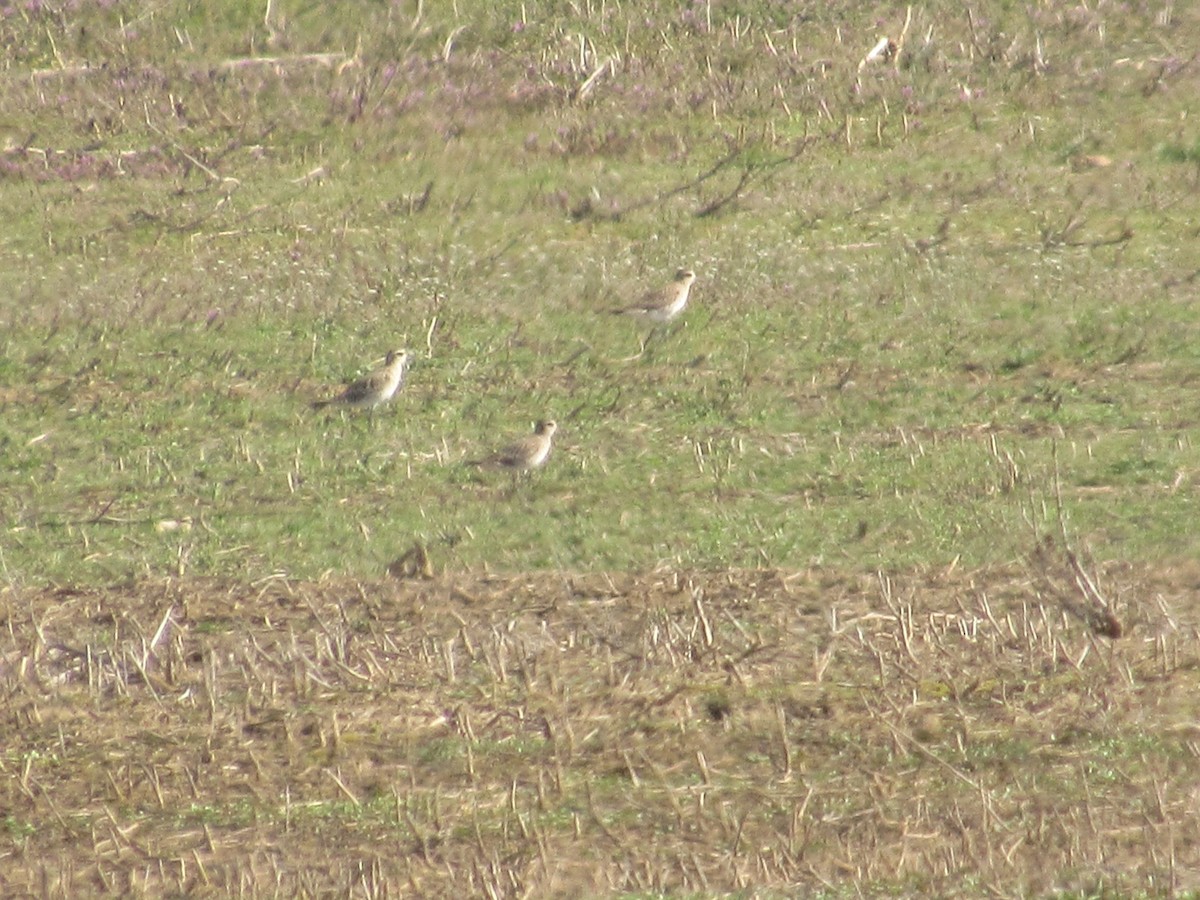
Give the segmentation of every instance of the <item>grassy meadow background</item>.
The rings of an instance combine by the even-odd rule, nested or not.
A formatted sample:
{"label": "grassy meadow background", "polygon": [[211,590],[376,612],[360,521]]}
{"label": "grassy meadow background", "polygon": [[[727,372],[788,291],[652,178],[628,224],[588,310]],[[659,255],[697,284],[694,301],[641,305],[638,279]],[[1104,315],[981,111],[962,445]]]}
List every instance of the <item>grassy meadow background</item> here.
{"label": "grassy meadow background", "polygon": [[[1196,639],[1200,234],[1200,9],[1173,3],[896,4],[747,2],[243,3],[0,0],[0,578],[8,633],[0,661],[7,692],[9,888],[38,894],[216,892],[320,896],[661,894],[1166,893],[1200,889],[1194,679]],[[393,347],[418,354],[402,394],[371,417],[310,409]],[[462,465],[546,417],[561,425],[550,465],[521,483]],[[610,312],[685,266],[699,273],[685,316],[656,333]],[[429,564],[409,581],[386,571],[415,547]],[[883,35],[900,42],[898,56],[863,63]]]}
{"label": "grassy meadow background", "polygon": [[[1026,550],[1051,490],[1054,446],[1070,524],[1102,556],[1194,556],[1195,274],[1200,145],[1189,117],[1196,71],[1169,48],[1196,25],[1194,12],[1160,25],[1153,12],[1019,7],[998,19],[915,7],[899,66],[857,67],[879,34],[900,34],[903,13],[799,6],[495,6],[484,16],[379,4],[264,8],[86,3],[9,8],[4,20],[3,201],[4,564],[12,578],[104,582],[171,570],[210,574],[371,575],[418,539],[447,567],[588,569],[833,563],[858,568],[1007,560]],[[560,454],[537,485],[512,497],[463,473],[461,459],[545,416],[562,421]],[[421,352],[405,395],[374,424],[312,414],[307,405],[398,344]],[[681,264],[698,270],[693,310],[639,360],[640,327],[605,310],[667,280]],[[185,536],[155,526],[191,517]]]}

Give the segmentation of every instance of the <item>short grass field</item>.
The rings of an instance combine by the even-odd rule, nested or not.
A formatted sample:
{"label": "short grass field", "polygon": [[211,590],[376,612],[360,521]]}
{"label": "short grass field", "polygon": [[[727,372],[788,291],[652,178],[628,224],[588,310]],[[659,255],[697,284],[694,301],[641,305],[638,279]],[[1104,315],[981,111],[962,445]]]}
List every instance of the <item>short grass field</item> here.
{"label": "short grass field", "polygon": [[[699,0],[456,3],[0,0],[0,894],[5,896],[528,897],[1183,896],[1200,892],[1200,311],[1200,9],[1184,3],[880,4]],[[374,412],[314,407],[399,347],[415,357],[400,394]],[[547,418],[559,424],[549,464],[523,477],[468,465]],[[665,327],[614,314],[683,268],[698,273],[688,309]]]}

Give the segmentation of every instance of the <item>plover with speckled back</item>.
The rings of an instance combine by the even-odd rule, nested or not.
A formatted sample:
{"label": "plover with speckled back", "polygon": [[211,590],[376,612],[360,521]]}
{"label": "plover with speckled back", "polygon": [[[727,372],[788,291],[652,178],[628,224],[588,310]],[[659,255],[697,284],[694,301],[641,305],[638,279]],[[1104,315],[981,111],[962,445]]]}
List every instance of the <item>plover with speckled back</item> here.
{"label": "plover with speckled back", "polygon": [[519,474],[526,473],[543,466],[548,459],[552,448],[552,439],[558,427],[554,421],[547,420],[538,422],[535,427],[534,433],[482,459],[468,461],[468,465],[474,465],[509,470]]}
{"label": "plover with speckled back", "polygon": [[639,301],[631,305],[614,310],[615,313],[646,319],[657,324],[664,324],[670,322],[682,312],[688,303],[691,288],[696,279],[695,273],[687,269],[680,269],[671,283],[663,288],[646,293]]}
{"label": "plover with speckled back", "polygon": [[312,407],[318,409],[333,405],[347,406],[352,408],[370,410],[390,400],[397,392],[403,382],[411,354],[404,350],[394,350],[389,352],[385,358],[384,365],[350,384],[338,395],[329,399],[313,402]]}

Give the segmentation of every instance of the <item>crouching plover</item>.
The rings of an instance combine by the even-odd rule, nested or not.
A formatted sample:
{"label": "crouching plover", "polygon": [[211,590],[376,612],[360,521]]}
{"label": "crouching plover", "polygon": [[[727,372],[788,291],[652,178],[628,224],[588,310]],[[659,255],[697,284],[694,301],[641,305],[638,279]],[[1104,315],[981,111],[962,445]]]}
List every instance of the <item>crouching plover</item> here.
{"label": "crouching plover", "polygon": [[532,434],[482,459],[468,461],[468,465],[483,466],[510,470],[519,474],[528,472],[541,467],[545,464],[551,452],[553,436],[557,429],[556,422],[547,420],[538,422]]}
{"label": "crouching plover", "polygon": [[410,357],[406,350],[394,350],[387,353],[384,365],[346,387],[341,394],[329,399],[314,402],[312,406],[317,409],[332,405],[343,405],[358,409],[371,409],[391,399],[402,385]]}

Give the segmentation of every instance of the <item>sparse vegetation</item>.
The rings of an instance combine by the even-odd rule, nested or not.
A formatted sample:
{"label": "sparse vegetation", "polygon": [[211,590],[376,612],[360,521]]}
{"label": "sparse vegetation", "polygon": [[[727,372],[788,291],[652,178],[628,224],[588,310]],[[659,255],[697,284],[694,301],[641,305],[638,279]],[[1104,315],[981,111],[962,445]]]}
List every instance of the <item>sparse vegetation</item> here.
{"label": "sparse vegetation", "polygon": [[[854,4],[491,3],[486,11],[410,2],[321,4],[0,2],[0,458],[4,831],[10,838],[0,893],[486,895],[1179,894],[1200,889],[1193,796],[1195,618],[1198,205],[1195,106],[1200,12],[1185,4],[860,7]],[[309,409],[363,364],[400,345],[418,352],[403,393],[373,417]],[[460,464],[543,417],[559,423],[551,465],[518,483]],[[686,265],[699,274],[686,315],[654,333],[605,312]]]}
{"label": "sparse vegetation", "polygon": [[5,892],[163,894],[194,892],[533,895],[786,893],[797,888],[830,895],[975,893],[982,884],[1001,894],[1182,892],[1191,888],[1197,825],[1190,800],[1198,750],[1191,673],[1196,668],[1195,568],[1163,578],[1125,566],[1107,568],[1101,582],[1132,637],[1114,641],[1086,626],[1068,570],[1047,560],[1022,571],[930,572],[910,577],[848,577],[831,570],[670,572],[644,576],[535,574],[512,577],[449,576],[409,583],[144,581],[133,587],[9,593],[4,800],[13,847],[0,877]]}

